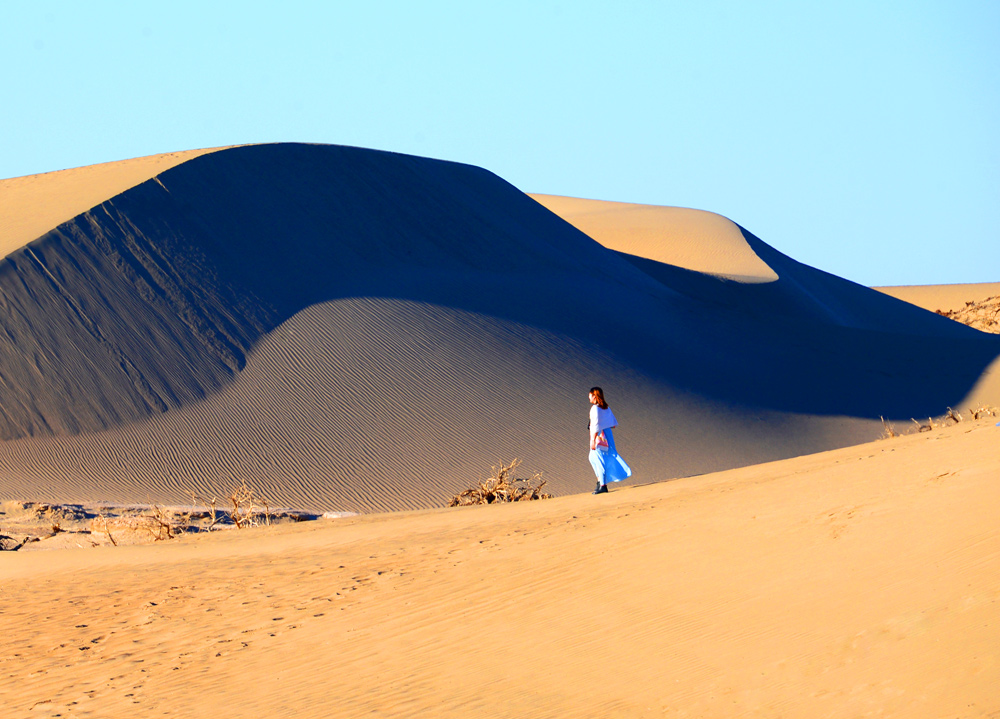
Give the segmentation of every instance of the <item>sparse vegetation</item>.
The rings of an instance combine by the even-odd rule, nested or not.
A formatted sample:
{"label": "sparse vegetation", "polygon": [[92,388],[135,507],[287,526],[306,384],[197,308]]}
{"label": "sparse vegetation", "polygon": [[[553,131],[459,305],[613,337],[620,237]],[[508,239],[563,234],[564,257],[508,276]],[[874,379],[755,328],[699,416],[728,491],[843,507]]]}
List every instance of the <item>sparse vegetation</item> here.
{"label": "sparse vegetation", "polygon": [[144,543],[144,539],[148,536],[153,541],[160,541],[172,538],[174,534],[173,527],[169,522],[165,522],[156,516],[140,513],[137,509],[122,516],[108,517],[103,514],[91,521],[90,529],[92,534],[104,534],[113,545]]}
{"label": "sparse vegetation", "polygon": [[30,541],[32,541],[31,537],[26,536],[21,541],[3,534],[0,534],[0,551],[17,551]]}
{"label": "sparse vegetation", "polygon": [[527,478],[514,478],[514,471],[522,463],[515,457],[509,464],[500,463],[492,468],[492,473],[490,477],[479,482],[478,486],[463,491],[452,499],[449,506],[459,506],[526,501],[552,498],[550,494],[541,491],[547,481],[541,479],[541,472],[536,472]]}
{"label": "sparse vegetation", "polygon": [[262,524],[271,525],[271,514],[269,505],[265,498],[258,493],[243,480],[228,496],[232,508],[230,512],[230,519],[237,528],[256,526]]}
{"label": "sparse vegetation", "polygon": [[985,407],[981,406],[976,409],[969,409],[969,413],[974,421],[986,416],[1000,416],[1000,410],[994,407]]}
{"label": "sparse vegetation", "polygon": [[[964,419],[963,415],[949,406],[946,413],[937,419],[929,416],[925,422],[911,418],[915,432],[929,432],[941,427],[948,426],[949,422],[953,424],[961,423]],[[1000,417],[1000,408],[982,405],[977,408],[968,408],[966,416],[975,421],[985,417]],[[888,439],[900,436],[904,433],[898,431],[895,426],[884,418],[880,417],[883,426],[882,439]]]}
{"label": "sparse vegetation", "polygon": [[[227,528],[241,528],[320,519],[320,514],[296,510],[272,508],[269,501],[245,481],[241,481],[221,497],[206,498],[188,491],[192,504],[188,506],[170,506],[152,503],[133,505],[89,504],[56,504],[11,500],[0,502],[0,551],[18,551],[27,543],[39,543],[32,548],[119,546],[164,541],[189,533],[205,532]],[[20,536],[27,536],[23,541],[14,540]]]}
{"label": "sparse vegetation", "polygon": [[1000,296],[994,296],[975,301],[967,301],[962,309],[954,310],[935,310],[936,313],[979,330],[990,333],[1000,334]]}

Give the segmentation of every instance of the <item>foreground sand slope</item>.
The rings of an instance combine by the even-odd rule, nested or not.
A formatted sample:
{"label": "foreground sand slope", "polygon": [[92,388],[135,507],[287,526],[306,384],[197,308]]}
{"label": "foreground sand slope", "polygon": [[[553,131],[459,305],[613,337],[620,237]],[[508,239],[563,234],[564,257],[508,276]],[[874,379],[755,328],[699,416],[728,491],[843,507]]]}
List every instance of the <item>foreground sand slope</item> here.
{"label": "foreground sand slope", "polygon": [[660,478],[719,470],[866,441],[881,432],[880,415],[905,421],[982,401],[1000,405],[1000,381],[986,371],[1000,354],[1000,340],[786,258],[741,227],[712,213],[634,206],[613,213],[618,227],[639,211],[644,224],[622,252],[603,246],[493,174],[467,165],[354,148],[291,144],[231,148],[196,156],[98,204],[5,256],[0,272],[0,499],[185,503],[187,489],[212,496],[246,479],[279,504],[310,510],[365,511],[436,506],[481,478],[495,462],[520,457],[527,471],[543,470],[555,494],[584,491],[595,481],[585,457],[586,389],[603,384],[621,423],[618,440],[637,477]]}
{"label": "foreground sand slope", "polygon": [[234,716],[652,717],[825,716],[985,717],[1000,711],[1000,577],[1000,533],[994,517],[1000,497],[999,429],[990,421],[696,478],[624,489],[603,497],[573,496],[528,504],[380,515],[140,547],[4,556],[0,569],[5,630],[0,640],[0,701],[6,717],[167,715],[191,717]]}

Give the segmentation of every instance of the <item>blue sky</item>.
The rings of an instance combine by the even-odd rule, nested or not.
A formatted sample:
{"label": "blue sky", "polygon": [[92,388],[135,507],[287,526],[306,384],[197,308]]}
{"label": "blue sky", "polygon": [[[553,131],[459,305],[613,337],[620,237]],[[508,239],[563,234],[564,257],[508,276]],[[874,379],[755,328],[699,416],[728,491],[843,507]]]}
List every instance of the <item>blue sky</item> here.
{"label": "blue sky", "polygon": [[524,191],[705,209],[728,216],[786,254],[832,273],[869,285],[1000,282],[1000,3],[990,2],[653,2],[294,2],[67,2],[4,0],[0,5],[0,177],[11,177],[176,150],[254,142],[299,141],[356,145],[476,164],[495,172]]}

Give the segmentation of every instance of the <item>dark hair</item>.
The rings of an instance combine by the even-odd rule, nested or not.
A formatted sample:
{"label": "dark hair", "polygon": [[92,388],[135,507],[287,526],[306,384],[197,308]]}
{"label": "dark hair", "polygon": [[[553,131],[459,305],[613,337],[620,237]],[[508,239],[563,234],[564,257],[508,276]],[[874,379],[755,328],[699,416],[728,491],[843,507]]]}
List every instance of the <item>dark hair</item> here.
{"label": "dark hair", "polygon": [[604,397],[603,391],[601,387],[591,387],[590,393],[597,395],[598,400],[598,404],[601,409],[608,409],[609,407]]}

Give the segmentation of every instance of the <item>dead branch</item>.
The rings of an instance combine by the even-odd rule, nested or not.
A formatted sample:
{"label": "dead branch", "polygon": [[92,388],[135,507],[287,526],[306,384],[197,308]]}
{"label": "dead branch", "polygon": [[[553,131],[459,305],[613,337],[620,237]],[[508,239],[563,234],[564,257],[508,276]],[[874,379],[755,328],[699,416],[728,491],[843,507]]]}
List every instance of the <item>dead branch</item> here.
{"label": "dead branch", "polygon": [[884,417],[880,417],[884,428],[882,438],[894,438],[899,436],[899,434],[896,430],[894,425],[886,421]]}
{"label": "dead branch", "polygon": [[153,536],[155,541],[159,541],[165,539],[170,539],[174,537],[174,527],[163,508],[156,504],[152,504],[152,517],[158,526],[157,528],[149,527],[148,529]]}
{"label": "dead branch", "polygon": [[522,463],[516,457],[508,465],[501,462],[492,468],[491,476],[479,482],[477,486],[463,491],[452,499],[449,506],[462,506],[536,500],[551,498],[551,495],[541,491],[547,481],[541,479],[541,473],[537,472],[526,478],[514,478],[513,471]]}

